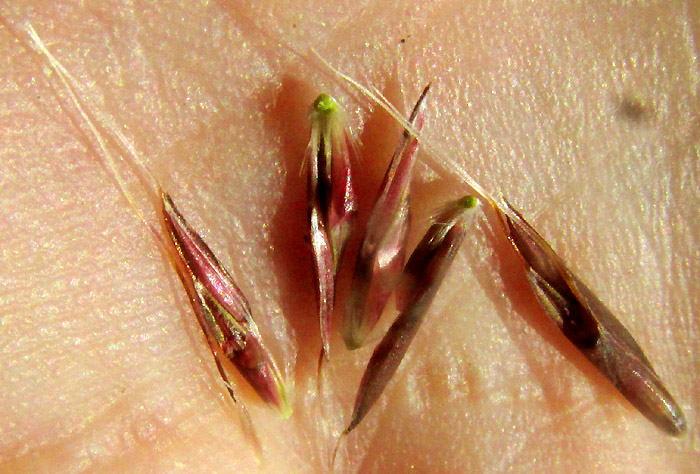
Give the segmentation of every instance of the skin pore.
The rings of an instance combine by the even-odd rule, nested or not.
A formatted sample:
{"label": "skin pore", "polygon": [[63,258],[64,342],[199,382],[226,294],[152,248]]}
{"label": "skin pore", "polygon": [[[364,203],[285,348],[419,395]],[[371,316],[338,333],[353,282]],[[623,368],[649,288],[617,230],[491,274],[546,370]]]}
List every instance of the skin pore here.
{"label": "skin pore", "polygon": [[[698,176],[700,142],[697,47],[700,10],[694,2],[528,2],[446,1],[430,4],[361,2],[216,2],[99,2],[94,6],[30,1],[0,10],[0,46],[10,62],[1,70],[0,212],[1,232],[0,339],[0,472],[327,472],[330,453],[349,418],[357,386],[373,347],[395,314],[390,307],[368,347],[348,353],[334,330],[330,361],[317,391],[316,364],[320,342],[306,229],[306,183],[301,164],[308,137],[307,109],[320,91],[332,94],[344,106],[363,146],[356,173],[360,214],[365,218],[401,130],[393,120],[329,72],[310,52],[310,47],[363,84],[374,85],[405,113],[432,80],[422,152],[415,173],[410,246],[420,239],[435,208],[468,192],[454,174],[426,164],[453,160],[487,189],[507,196],[633,334],[686,415],[689,432],[678,440],[661,433],[616,392],[552,325],[527,289],[522,270],[490,213],[477,219],[393,381],[360,426],[344,439],[337,460],[338,472],[688,472],[698,465],[698,325],[693,315],[700,302]],[[264,462],[257,464],[175,274],[106,171],[99,148],[57,80],[46,73],[46,63],[30,48],[20,26],[29,20],[55,56],[81,84],[79,93],[97,112],[101,131],[124,134],[234,277],[249,300],[265,340],[295,388],[294,415],[284,421],[235,376],[238,396],[246,403],[263,446]],[[138,198],[139,181],[127,182]]]}

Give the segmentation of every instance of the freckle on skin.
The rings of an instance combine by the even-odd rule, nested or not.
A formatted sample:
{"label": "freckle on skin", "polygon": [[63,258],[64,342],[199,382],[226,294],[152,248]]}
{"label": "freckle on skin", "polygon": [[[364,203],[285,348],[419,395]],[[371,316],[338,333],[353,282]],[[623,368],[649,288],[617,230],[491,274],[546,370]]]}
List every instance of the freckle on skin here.
{"label": "freckle on skin", "polygon": [[621,100],[618,109],[618,113],[626,120],[632,122],[637,122],[637,123],[645,121],[653,115],[653,108],[647,104],[641,99],[633,95],[625,95]]}

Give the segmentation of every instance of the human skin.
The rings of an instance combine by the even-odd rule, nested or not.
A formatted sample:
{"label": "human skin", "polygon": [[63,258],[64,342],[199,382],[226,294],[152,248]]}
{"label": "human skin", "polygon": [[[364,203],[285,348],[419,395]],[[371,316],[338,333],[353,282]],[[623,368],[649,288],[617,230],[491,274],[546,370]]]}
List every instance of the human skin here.
{"label": "human skin", "polygon": [[[561,335],[529,293],[520,264],[487,209],[473,227],[393,381],[360,426],[341,442],[337,472],[686,472],[700,464],[697,422],[699,269],[698,162],[700,146],[697,46],[700,9],[696,2],[525,2],[449,1],[432,4],[300,2],[137,3],[97,2],[93,6],[31,2],[0,9],[0,48],[8,59],[1,70],[0,251],[0,472],[328,472],[328,456],[349,417],[363,368],[394,311],[390,307],[367,348],[348,353],[336,330],[318,396],[316,370],[320,342],[306,229],[305,179],[300,171],[308,134],[307,109],[318,92],[332,93],[346,109],[363,146],[356,173],[361,215],[365,218],[400,130],[396,123],[323,67],[310,48],[364,84],[376,86],[405,113],[427,82],[433,81],[422,152],[414,181],[412,245],[419,239],[434,208],[469,191],[454,174],[439,167],[449,157],[491,191],[507,196],[630,330],[685,413],[690,429],[674,439],[647,422]],[[234,376],[262,444],[263,460],[257,463],[236,411],[227,398],[204,339],[173,270],[106,171],[103,154],[57,79],[45,75],[46,63],[30,49],[21,23],[29,20],[54,55],[80,83],[79,94],[99,115],[105,135],[123,132],[235,278],[249,301],[267,344],[294,385],[294,415],[285,421]],[[128,188],[144,203],[133,179]]]}

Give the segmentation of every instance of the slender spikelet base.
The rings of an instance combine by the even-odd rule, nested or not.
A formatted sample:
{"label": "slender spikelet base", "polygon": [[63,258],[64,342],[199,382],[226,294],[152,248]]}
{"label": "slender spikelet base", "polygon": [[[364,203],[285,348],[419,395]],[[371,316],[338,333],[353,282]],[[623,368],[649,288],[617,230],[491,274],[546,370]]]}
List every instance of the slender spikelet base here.
{"label": "slender spikelet base", "polygon": [[352,182],[351,163],[355,155],[353,140],[347,127],[344,113],[335,100],[326,94],[321,94],[314,102],[310,115],[312,125],[310,142],[307,151],[308,175],[308,201],[310,236],[313,258],[322,342],[322,355],[328,358],[331,323],[335,294],[335,281],[345,248],[354,227],[356,208],[356,200]]}
{"label": "slender spikelet base", "polygon": [[344,433],[349,433],[359,424],[384,390],[398,368],[422,322],[465,236],[472,211],[478,204],[478,200],[473,196],[466,196],[444,207],[412,254],[403,271],[400,285],[404,300],[403,309],[373,352],[361,381],[350,423]]}
{"label": "slender spikelet base", "polygon": [[367,336],[377,323],[386,304],[397,283],[405,258],[406,239],[410,220],[409,201],[412,172],[416,160],[418,144],[416,133],[420,132],[425,121],[424,100],[430,88],[429,84],[424,89],[411,114],[409,122],[413,131],[405,129],[384,177],[379,194],[367,224],[356,263],[346,306],[343,333],[343,337],[347,348],[355,349],[363,345]]}
{"label": "slender spikelet base", "polygon": [[630,334],[606,306],[567,267],[551,247],[523,217],[507,201],[504,207],[494,206],[505,233],[526,268],[528,282],[532,291],[547,314],[562,332],[639,411],[660,429],[675,436],[686,432],[686,422],[680,408],[669,393],[639,346]]}

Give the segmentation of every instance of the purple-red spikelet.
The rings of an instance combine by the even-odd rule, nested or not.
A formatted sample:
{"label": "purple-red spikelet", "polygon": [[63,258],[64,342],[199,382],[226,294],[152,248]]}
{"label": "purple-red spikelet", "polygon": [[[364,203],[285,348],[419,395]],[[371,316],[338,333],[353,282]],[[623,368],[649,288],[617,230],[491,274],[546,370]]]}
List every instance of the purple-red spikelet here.
{"label": "purple-red spikelet", "polygon": [[[395,287],[405,259],[406,238],[410,221],[409,200],[412,171],[416,160],[418,144],[417,137],[405,129],[384,177],[379,193],[366,227],[356,262],[345,312],[343,335],[346,346],[350,349],[355,349],[363,345],[367,336],[377,323],[388,300]],[[425,122],[424,101],[430,86],[428,85],[423,91],[413,110],[409,120],[414,132],[420,132]]]}
{"label": "purple-red spikelet", "polygon": [[467,218],[478,202],[474,196],[466,196],[445,206],[414,251],[401,274],[402,310],[386,334],[374,350],[361,381],[356,399],[351,421],[344,433],[348,433],[357,426],[379,397],[399,366],[450,266],[465,236],[468,222]]}
{"label": "purple-red spikelet", "polygon": [[[276,407],[285,417],[291,414],[286,388],[276,364],[263,344],[258,328],[252,318],[249,304],[229,274],[203,240],[189,225],[166,193],[162,193],[162,212],[166,229],[178,257],[175,266],[189,296],[199,322],[217,358],[223,357],[232,363],[265,402]],[[221,361],[217,359],[217,365],[222,372]]]}
{"label": "purple-red spikelet", "polygon": [[337,103],[327,94],[322,94],[315,100],[310,114],[312,126],[311,137],[307,151],[308,181],[308,204],[310,236],[314,265],[323,354],[328,358],[331,323],[335,294],[335,282],[339,266],[347,243],[353,229],[356,210],[356,201],[352,182],[351,165],[355,155],[355,148],[345,122],[344,114]]}
{"label": "purple-red spikelet", "polygon": [[640,412],[659,428],[672,435],[681,435],[686,429],[686,422],[680,408],[666,389],[649,361],[631,335],[605,305],[567,267],[550,246],[524,218],[508,202],[502,207],[492,203],[500,219],[504,232],[525,266],[528,282],[532,291],[547,314],[563,333]]}

